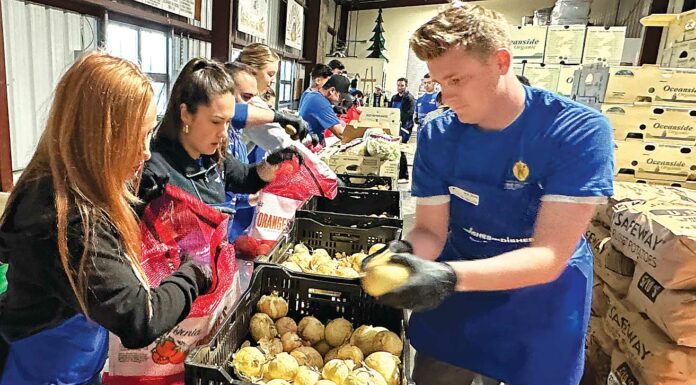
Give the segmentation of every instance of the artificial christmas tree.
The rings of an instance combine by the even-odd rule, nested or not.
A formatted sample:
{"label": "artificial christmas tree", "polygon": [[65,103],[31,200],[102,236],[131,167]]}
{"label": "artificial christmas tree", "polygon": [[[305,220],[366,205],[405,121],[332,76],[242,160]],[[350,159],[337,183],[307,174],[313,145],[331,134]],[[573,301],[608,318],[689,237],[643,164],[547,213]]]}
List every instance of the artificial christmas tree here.
{"label": "artificial christmas tree", "polygon": [[373,37],[368,40],[372,42],[372,45],[367,50],[372,52],[366,57],[371,58],[380,58],[385,59],[388,63],[388,59],[384,56],[383,51],[386,51],[385,44],[385,40],[383,35],[384,29],[382,26],[383,21],[382,14],[382,9],[379,9],[377,19],[375,20],[376,24],[372,32],[374,32]]}

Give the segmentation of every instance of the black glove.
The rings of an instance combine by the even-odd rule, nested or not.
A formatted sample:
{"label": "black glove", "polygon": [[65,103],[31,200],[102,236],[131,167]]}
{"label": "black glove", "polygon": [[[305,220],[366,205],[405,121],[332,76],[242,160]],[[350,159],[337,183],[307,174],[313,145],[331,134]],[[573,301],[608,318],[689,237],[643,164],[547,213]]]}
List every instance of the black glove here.
{"label": "black glove", "polygon": [[310,133],[312,134],[309,134],[311,139],[312,146],[316,147],[320,142],[318,135],[314,133]]}
{"label": "black glove", "polygon": [[287,125],[291,126],[295,129],[296,133],[292,138],[295,140],[303,140],[307,136],[308,132],[308,125],[301,117],[293,115],[288,113],[278,112],[274,112],[274,118],[272,122],[280,124],[283,128]]}
{"label": "black glove", "polygon": [[198,288],[198,294],[201,295],[205,294],[211,289],[213,277],[212,272],[210,257],[205,258],[190,256],[192,255],[182,254],[182,265],[185,264],[191,265],[194,271],[196,283]]}
{"label": "black glove", "polygon": [[299,163],[301,166],[304,162],[303,156],[293,147],[289,147],[277,151],[272,153],[266,157],[265,161],[270,165],[278,165],[284,161],[291,160],[295,157],[297,157]]}
{"label": "black glove", "polygon": [[334,113],[335,113],[338,115],[343,115],[347,113],[347,109],[345,107],[337,105],[334,105],[333,108]]}
{"label": "black glove", "polygon": [[143,175],[139,188],[138,196],[142,202],[135,204],[133,208],[137,215],[141,217],[144,209],[147,204],[163,195],[170,178],[169,173],[162,176],[147,174],[149,175]]}
{"label": "black glove", "polygon": [[395,241],[390,244],[389,250],[395,254],[391,257],[391,263],[399,263],[409,268],[411,272],[408,282],[404,285],[378,298],[377,302],[388,306],[412,310],[417,312],[433,309],[440,305],[442,301],[454,292],[457,281],[457,277],[453,269],[449,264],[425,260],[413,255],[411,245],[405,241]]}

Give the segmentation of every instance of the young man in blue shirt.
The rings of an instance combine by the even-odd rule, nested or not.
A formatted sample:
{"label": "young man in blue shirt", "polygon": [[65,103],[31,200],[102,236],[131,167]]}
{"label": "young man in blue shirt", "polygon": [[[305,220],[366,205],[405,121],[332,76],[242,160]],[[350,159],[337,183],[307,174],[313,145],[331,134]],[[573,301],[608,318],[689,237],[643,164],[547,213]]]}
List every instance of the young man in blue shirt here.
{"label": "young man in blue shirt", "polygon": [[420,59],[426,61],[432,78],[442,86],[443,102],[452,108],[429,122],[420,131],[414,164],[412,195],[418,198],[414,228],[403,241],[392,243],[393,261],[411,268],[408,282],[378,299],[384,304],[413,310],[409,323],[409,337],[417,352],[413,376],[416,384],[469,384],[476,372],[511,385],[578,385],[583,371],[585,335],[590,315],[593,261],[584,233],[597,204],[604,203],[613,192],[613,154],[612,127],[600,113],[554,93],[521,85],[512,70],[509,26],[503,15],[478,5],[454,4],[417,29],[411,40],[411,47]]}
{"label": "young man in blue shirt", "polygon": [[[400,128],[400,135],[403,143],[408,143],[411,136],[414,124],[415,99],[414,98],[407,89],[408,81],[406,78],[399,78],[397,81],[397,93],[391,97],[390,108],[400,108],[400,119],[401,123]],[[406,154],[402,151],[400,155],[399,178],[398,176],[399,181],[407,182],[409,178]]]}
{"label": "young man in blue shirt", "polygon": [[416,104],[416,118],[415,123],[420,125],[423,124],[424,119],[428,113],[432,112],[438,107],[436,101],[437,92],[435,92],[435,83],[431,80],[430,74],[426,74],[423,79],[422,83],[424,87],[425,93],[418,97]]}
{"label": "young man in blue shirt", "polygon": [[324,64],[320,63],[315,66],[311,72],[311,83],[309,87],[302,93],[299,104],[300,108],[302,106],[304,98],[307,93],[314,91],[318,91],[323,85],[332,75],[332,71],[330,67]]}
{"label": "young man in blue shirt", "polygon": [[345,101],[352,101],[349,91],[349,86],[350,82],[348,78],[342,75],[332,75],[318,91],[313,91],[307,94],[302,105],[299,110],[299,114],[308,124],[310,133],[315,134],[318,138],[320,144],[325,145],[324,131],[329,129],[336,137],[341,138],[343,131],[343,126],[334,111],[334,106]]}

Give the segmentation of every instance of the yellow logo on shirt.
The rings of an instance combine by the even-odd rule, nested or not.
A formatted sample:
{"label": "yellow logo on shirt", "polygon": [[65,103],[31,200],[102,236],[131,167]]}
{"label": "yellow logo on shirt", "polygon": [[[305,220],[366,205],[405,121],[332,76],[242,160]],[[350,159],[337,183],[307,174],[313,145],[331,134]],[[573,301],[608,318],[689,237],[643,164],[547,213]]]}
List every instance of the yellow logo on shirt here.
{"label": "yellow logo on shirt", "polygon": [[521,161],[517,161],[513,166],[513,174],[517,179],[518,181],[523,182],[529,177],[530,171],[528,165]]}

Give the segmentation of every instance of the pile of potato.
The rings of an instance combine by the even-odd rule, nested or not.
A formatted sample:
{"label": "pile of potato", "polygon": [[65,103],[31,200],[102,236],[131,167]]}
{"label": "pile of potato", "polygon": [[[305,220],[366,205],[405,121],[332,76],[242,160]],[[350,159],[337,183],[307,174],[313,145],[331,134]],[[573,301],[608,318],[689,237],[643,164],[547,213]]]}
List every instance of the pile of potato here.
{"label": "pile of potato", "polygon": [[400,385],[400,357],[404,343],[398,335],[382,327],[363,325],[355,329],[348,320],[341,318],[332,319],[325,325],[313,316],[303,317],[298,323],[288,316],[288,303],[281,297],[275,293],[262,296],[257,305],[258,313],[254,314],[250,322],[251,336],[255,344],[247,340],[233,356],[230,365],[240,379],[258,384],[275,385]]}
{"label": "pile of potato", "polygon": [[361,266],[364,259],[370,254],[385,246],[382,244],[376,244],[371,247],[367,254],[363,252],[347,255],[344,253],[337,253],[333,259],[325,249],[317,249],[312,252],[302,243],[295,245],[290,256],[282,265],[290,270],[294,271],[334,276],[345,278],[359,278],[362,271]]}

